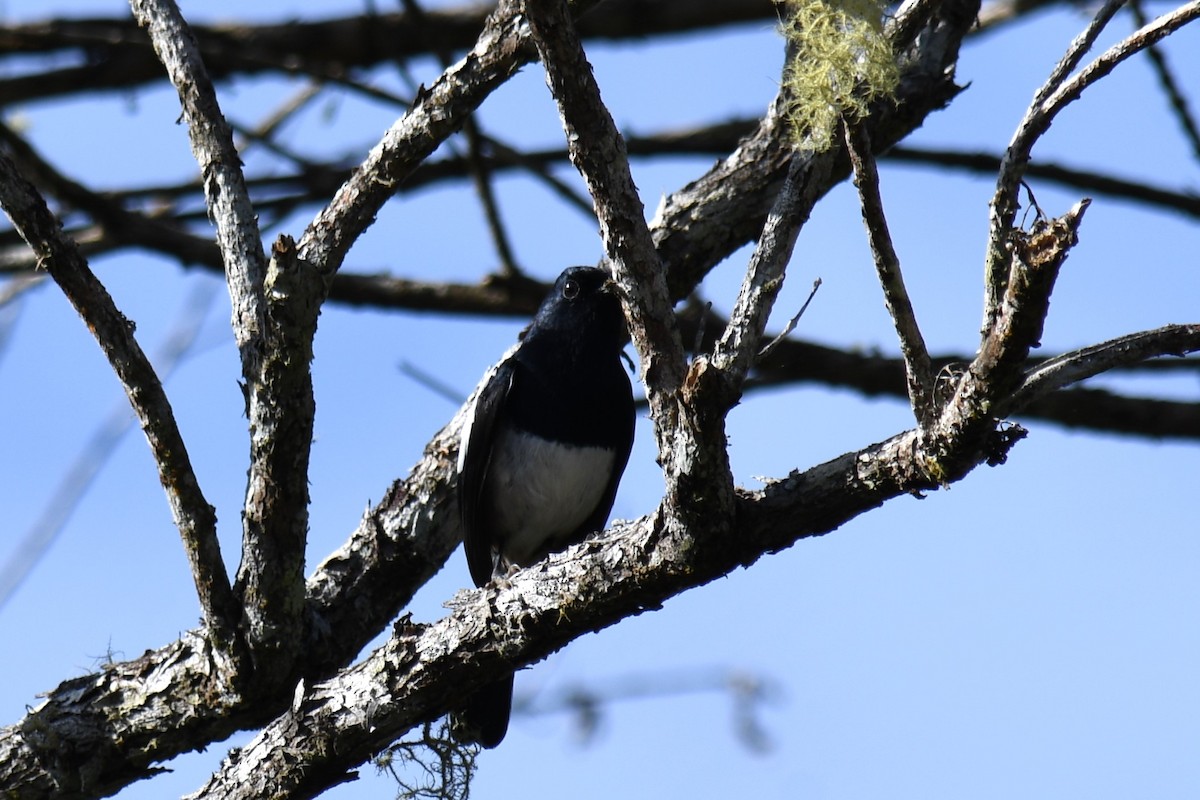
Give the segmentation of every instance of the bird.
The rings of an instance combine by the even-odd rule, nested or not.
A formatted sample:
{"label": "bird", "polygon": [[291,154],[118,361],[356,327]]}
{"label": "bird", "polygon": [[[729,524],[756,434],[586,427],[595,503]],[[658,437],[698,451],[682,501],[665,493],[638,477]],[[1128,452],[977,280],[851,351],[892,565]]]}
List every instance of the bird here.
{"label": "bird", "polygon": [[[461,436],[458,464],[457,494],[466,558],[471,577],[477,588],[564,549],[605,526],[633,446],[635,419],[631,382],[622,361],[627,331],[615,284],[603,268],[571,267],[562,272],[515,347],[480,389]],[[513,675],[477,690],[452,716],[452,728],[457,739],[493,749],[505,738],[511,711]]]}

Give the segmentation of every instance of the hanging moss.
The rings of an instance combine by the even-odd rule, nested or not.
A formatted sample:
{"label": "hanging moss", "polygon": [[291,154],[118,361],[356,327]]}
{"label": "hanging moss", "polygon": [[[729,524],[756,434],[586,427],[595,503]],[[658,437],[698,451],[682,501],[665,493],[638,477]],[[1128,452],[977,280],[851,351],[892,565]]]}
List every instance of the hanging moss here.
{"label": "hanging moss", "polygon": [[797,146],[816,151],[826,150],[833,141],[839,119],[857,120],[865,117],[871,100],[893,94],[898,83],[899,71],[890,45],[883,31],[884,5],[876,0],[785,0],[782,33],[790,42],[789,61],[784,72],[784,81],[791,99],[785,112]]}

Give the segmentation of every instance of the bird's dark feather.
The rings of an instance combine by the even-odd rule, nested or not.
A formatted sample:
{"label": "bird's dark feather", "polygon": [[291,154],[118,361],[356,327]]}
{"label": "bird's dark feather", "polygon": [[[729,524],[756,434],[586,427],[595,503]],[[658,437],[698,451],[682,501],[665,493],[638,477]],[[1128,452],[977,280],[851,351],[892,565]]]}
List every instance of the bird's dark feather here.
{"label": "bird's dark feather", "polygon": [[[630,381],[620,359],[625,337],[620,302],[610,292],[606,273],[595,268],[572,268],[563,273],[516,348],[480,390],[461,446],[458,497],[465,549],[472,580],[480,587],[512,565],[524,567],[603,528],[612,509],[619,482],[630,455],[634,431],[634,411]],[[477,690],[455,716],[455,727],[461,736],[492,748],[504,737],[511,705],[512,677]],[[599,465],[612,465],[595,479],[603,482],[602,492],[587,486],[587,477]],[[559,506],[547,506],[545,498],[558,498]],[[531,516],[541,522],[525,525]]]}
{"label": "bird's dark feather", "polygon": [[458,490],[465,551],[471,576],[476,586],[483,586],[492,578],[494,566],[491,545],[493,538],[489,531],[489,521],[480,513],[484,482],[491,459],[491,449],[501,408],[509,393],[514,375],[513,364],[511,358],[504,361],[482,390],[476,401],[468,435],[464,439],[464,449],[458,481]]}

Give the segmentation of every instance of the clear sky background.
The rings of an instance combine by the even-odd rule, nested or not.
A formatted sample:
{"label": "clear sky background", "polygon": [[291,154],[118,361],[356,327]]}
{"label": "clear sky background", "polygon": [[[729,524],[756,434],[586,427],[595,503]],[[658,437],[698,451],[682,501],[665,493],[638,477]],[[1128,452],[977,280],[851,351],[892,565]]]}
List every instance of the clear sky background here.
{"label": "clear sky background", "polygon": [[[1197,521],[1199,447],[1069,432],[1037,420],[1002,468],[981,467],[962,482],[920,500],[907,497],[597,635],[590,635],[518,677],[517,690],[537,704],[579,685],[599,689],[649,682],[678,690],[606,705],[594,736],[583,742],[569,715],[517,716],[502,747],[480,756],[475,798],[740,797],[785,798],[1194,798],[1200,795],[1200,525]],[[11,724],[60,681],[162,645],[198,623],[192,583],[146,444],[135,430],[126,435],[54,544],[0,615],[0,723]],[[465,395],[521,329],[521,322],[349,310],[330,304],[320,319],[314,368],[318,409],[312,462],[310,568],[338,545],[394,478],[404,475],[456,407],[399,371],[407,361]],[[0,358],[2,565],[46,511],[57,483],[103,421],[126,401],[89,333],[49,282],[23,300]],[[146,254],[125,252],[92,264],[153,354],[190,304],[211,298],[195,349],[166,385],[204,490],[217,507],[230,571],[236,567],[247,454],[238,363],[222,281]],[[1200,227],[1184,219],[1097,197],[1058,284],[1043,344],[1052,353],[1200,315]],[[712,36],[680,37],[654,46],[593,44],[588,51],[617,123],[639,134],[761,112],[776,90],[783,46],[770,25],[748,25]],[[990,182],[951,173],[882,166],[883,198],[919,320],[932,351],[971,353],[976,345]],[[93,100],[7,109],[62,171],[100,186],[185,180],[195,173],[172,89],[156,88]],[[1125,64],[1061,116],[1035,152],[1035,158],[1198,190],[1200,167],[1182,141],[1145,59]],[[731,460],[740,483],[803,469],[912,426],[906,405],[813,386],[753,394],[730,417]],[[820,204],[800,237],[773,329],[798,308],[814,277],[825,281],[798,334],[822,343],[896,352],[851,188],[843,185]],[[908,141],[1000,153],[1034,91],[1087,18],[1062,9],[969,43],[958,76],[970,88]],[[393,201],[348,256],[346,269],[436,280],[475,280],[496,260],[469,187],[428,189]],[[567,264],[595,262],[602,250],[593,224],[523,177],[501,177],[497,189],[520,263],[547,281]],[[398,113],[346,94],[303,115],[284,136],[297,149],[359,158]],[[559,145],[562,133],[539,66],[531,65],[481,109],[484,130],[517,144]],[[359,9],[358,3],[233,2],[183,2],[192,20],[315,18]],[[653,510],[662,488],[645,419],[613,515],[630,519]],[[768,687],[757,717],[770,746],[756,753],[741,741],[730,691],[689,689],[715,675],[744,676]],[[227,751],[221,744],[168,764],[174,772],[126,789],[122,798],[162,798],[195,791]],[[295,90],[284,79],[257,78],[221,88],[227,115],[253,125]],[[633,168],[647,207],[707,169],[711,159],[681,159]],[[112,0],[23,0],[0,5],[10,22],[58,14],[119,15],[128,7]],[[1165,51],[1194,106],[1200,104],[1200,28],[1172,37]],[[417,620],[438,619],[444,601],[471,580],[457,554],[413,603]],[[1107,379],[1099,385],[1200,402],[1195,375],[1162,380]],[[703,288],[718,309],[728,309],[747,258],[745,250],[718,267]],[[329,798],[388,797],[392,784],[366,764],[362,781],[337,788]],[[1059,215],[1079,197],[1033,180],[1040,206]],[[1123,16],[1101,46],[1133,29]],[[298,236],[311,210],[283,226]],[[379,84],[401,89],[394,74],[380,70]],[[416,76],[428,84],[436,68],[425,62]]]}

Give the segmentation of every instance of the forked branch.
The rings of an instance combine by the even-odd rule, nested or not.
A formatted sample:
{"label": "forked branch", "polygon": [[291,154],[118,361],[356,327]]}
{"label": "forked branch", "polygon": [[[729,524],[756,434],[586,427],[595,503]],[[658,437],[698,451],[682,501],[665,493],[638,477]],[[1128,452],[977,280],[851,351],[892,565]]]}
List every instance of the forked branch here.
{"label": "forked branch", "polygon": [[1018,192],[1034,146],[1060,112],[1086,89],[1131,56],[1153,45],[1184,25],[1200,17],[1200,0],[1193,0],[1144,26],[1113,46],[1077,72],[1071,74],[1124,0],[1107,0],[1086,30],[1072,44],[1067,53],[1035,95],[1002,160],[991,210],[985,279],[986,288],[983,332],[984,338],[995,323],[1002,297],[1009,279],[1013,253],[1009,245],[1018,206]]}
{"label": "forked branch", "polygon": [[233,331],[241,356],[250,432],[250,465],[243,516],[243,544],[237,584],[254,669],[243,674],[261,688],[275,690],[291,673],[299,651],[304,600],[304,561],[308,523],[308,465],[315,409],[309,368],[316,318],[325,295],[323,282],[297,260],[291,240],[281,241],[269,266],[265,261],[257,222],[230,127],[224,118],[192,32],[173,0],[130,0],[136,18],[146,29],[180,99],[192,149],[203,176],[208,210],[215,224],[233,309]]}

